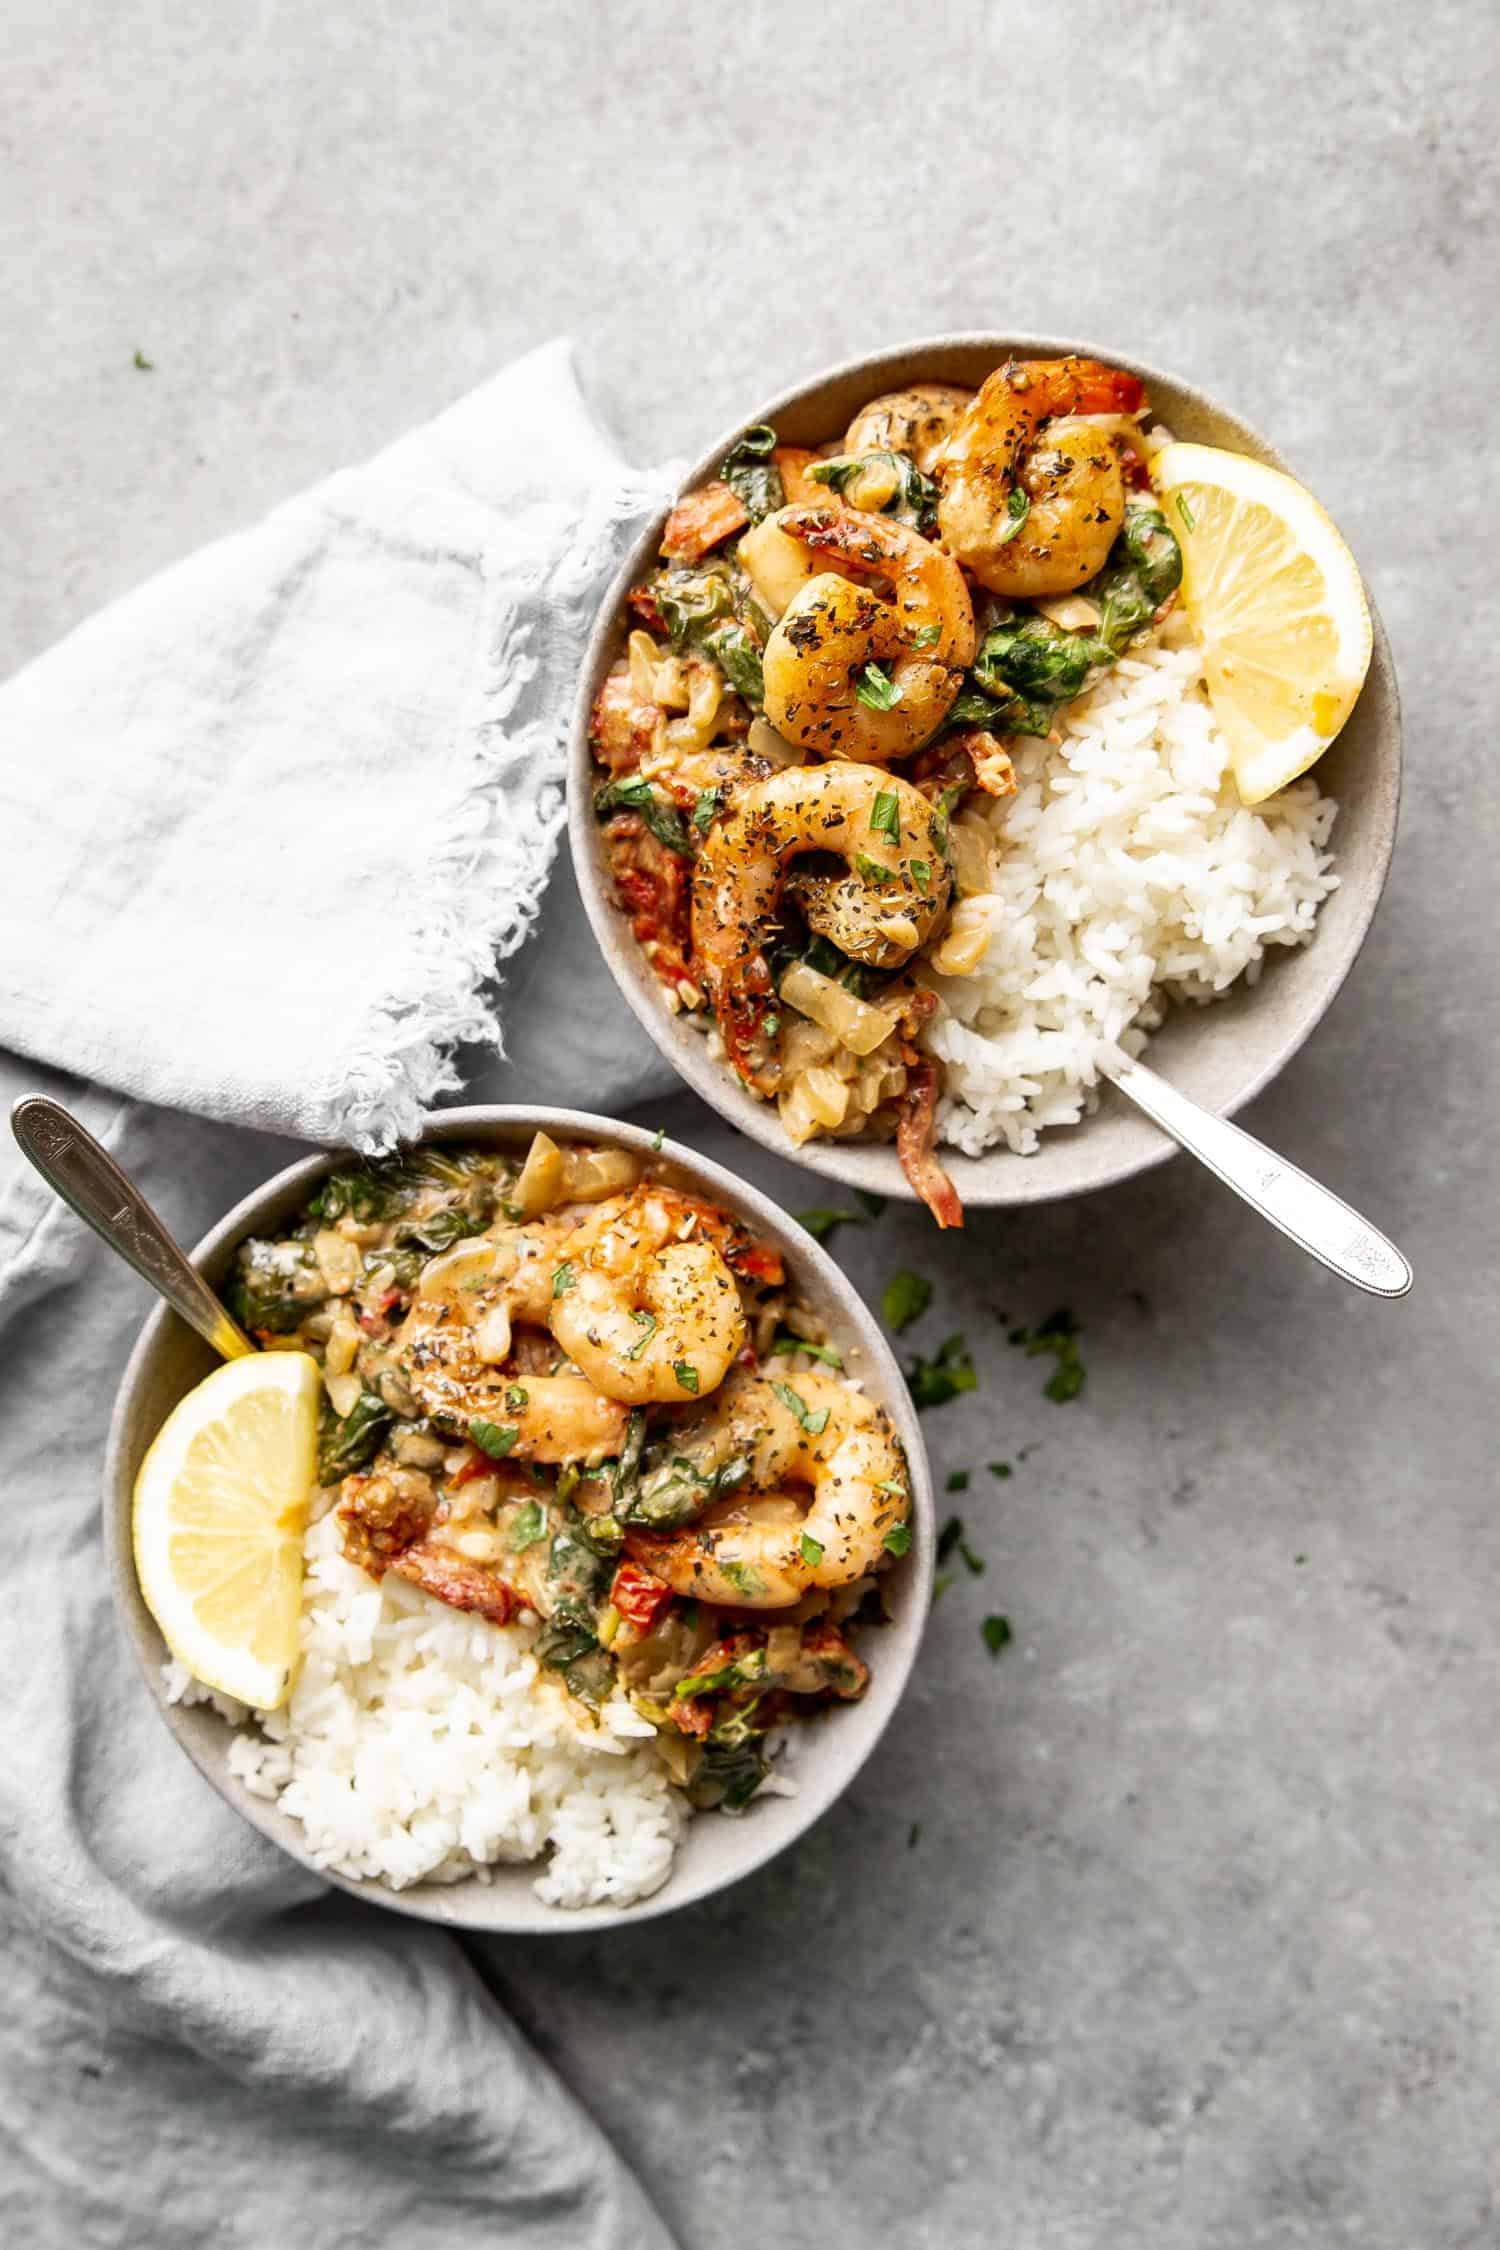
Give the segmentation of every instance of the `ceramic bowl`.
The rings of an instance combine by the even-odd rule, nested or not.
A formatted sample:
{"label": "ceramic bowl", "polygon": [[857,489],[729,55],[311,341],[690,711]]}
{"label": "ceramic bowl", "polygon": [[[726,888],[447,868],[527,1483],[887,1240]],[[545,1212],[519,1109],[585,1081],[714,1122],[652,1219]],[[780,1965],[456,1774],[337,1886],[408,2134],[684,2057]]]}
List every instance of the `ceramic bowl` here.
{"label": "ceramic bowl", "polygon": [[[1320,786],[1340,803],[1333,839],[1340,885],[1320,910],[1316,936],[1305,948],[1279,950],[1254,987],[1243,982],[1211,1008],[1176,1008],[1151,1043],[1146,1059],[1189,1096],[1217,1113],[1232,1114],[1268,1084],[1316,1027],[1353,965],[1380,898],[1394,842],[1401,774],[1401,711],[1388,643],[1372,604],[1374,643],[1370,672],[1354,714],[1316,770]],[[600,615],[584,664],[570,744],[570,833],[580,889],[599,944],[623,995],[652,1039],[686,1082],[736,1127],[773,1152],[858,1188],[911,1199],[911,1191],[890,1146],[819,1139],[792,1150],[772,1106],[752,1098],[686,1019],[674,1017],[614,898],[592,802],[596,780],[588,744],[589,715],[600,685],[624,646],[631,623],[624,597],[654,563],[665,518],[647,527],[624,564]],[[685,478],[684,491],[712,477],[729,446],[752,424],[771,422],[784,443],[815,446],[839,437],[860,405],[873,396],[922,379],[974,385],[1007,357],[1040,358],[1076,352],[1133,371],[1145,382],[1155,415],[1178,437],[1218,445],[1287,469],[1277,451],[1234,412],[1180,378],[1106,347],[1070,339],[997,334],[941,337],[846,363],[762,404],[708,448]],[[1174,1146],[1111,1087],[1105,1086],[1098,1111],[1075,1126],[1047,1130],[1037,1154],[1021,1158],[1002,1148],[973,1159],[945,1149],[942,1158],[966,1207],[1041,1202],[1104,1187],[1164,1160]]]}
{"label": "ceramic bowl", "polygon": [[[325,1872],[325,1879],[365,1900],[431,1921],[489,1932],[568,1932],[638,1921],[704,1899],[760,1867],[800,1836],[843,1792],[873,1750],[898,1703],[914,1663],[930,1600],[934,1542],[933,1500],[923,1444],[904,1380],[872,1315],[834,1262],[768,1199],[721,1168],[669,1140],[655,1158],[668,1177],[741,1216],[780,1250],[803,1298],[815,1309],[867,1392],[887,1408],[908,1454],[914,1501],[912,1548],[886,1579],[892,1622],[865,1637],[872,1678],[866,1697],[804,1727],[796,1744],[794,1797],[765,1796],[737,1818],[705,1813],[692,1820],[667,1884],[634,1906],[569,1910],[542,1903],[532,1888],[536,1867],[496,1867],[489,1879],[400,1889]],[[309,1867],[301,1825],[249,1791],[227,1769],[231,1729],[208,1707],[169,1704],[162,1682],[166,1648],[140,1594],[132,1558],[131,1511],[135,1476],[147,1448],[173,1406],[215,1363],[210,1349],[162,1304],[149,1318],[124,1374],[111,1426],[105,1477],[106,1548],[115,1602],[146,1681],[170,1732],[211,1783],[253,1826]],[[431,1120],[424,1141],[523,1150],[541,1127],[559,1142],[591,1141],[653,1154],[655,1139],[639,1129],[572,1111],[475,1106],[445,1111]],[[274,1231],[297,1214],[319,1180],[341,1159],[319,1154],[283,1170],[226,1215],[193,1252],[194,1263],[217,1287],[243,1238]]]}

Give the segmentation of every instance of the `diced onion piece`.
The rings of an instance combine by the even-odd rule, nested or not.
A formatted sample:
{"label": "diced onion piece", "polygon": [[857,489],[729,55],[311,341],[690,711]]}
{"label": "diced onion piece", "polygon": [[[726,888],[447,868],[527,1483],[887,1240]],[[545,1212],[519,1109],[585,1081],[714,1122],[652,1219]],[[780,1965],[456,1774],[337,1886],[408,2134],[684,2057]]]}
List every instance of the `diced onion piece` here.
{"label": "diced onion piece", "polygon": [[360,1375],[352,1370],[337,1374],[331,1374],[324,1370],[324,1385],[334,1410],[341,1420],[350,1413],[363,1391],[364,1385]]}
{"label": "diced onion piece", "polygon": [[1068,631],[1092,631],[1102,622],[1102,611],[1097,603],[1084,595],[1073,593],[1034,601],[1034,606],[1037,611],[1060,629]]}
{"label": "diced onion piece", "polygon": [[422,1271],[417,1284],[416,1296],[426,1299],[440,1298],[458,1291],[480,1287],[494,1275],[497,1245],[491,1240],[482,1237],[461,1242],[450,1250],[432,1259]]}
{"label": "diced onion piece", "polygon": [[724,692],[725,680],[717,665],[694,658],[687,666],[688,700],[686,717],[669,721],[667,728],[667,745],[677,755],[696,753],[706,748],[712,738]]}
{"label": "diced onion piece", "polygon": [[315,1235],[313,1246],[315,1257],[325,1284],[331,1294],[346,1295],[355,1288],[362,1270],[362,1258],[356,1245],[334,1230],[323,1229]]}
{"label": "diced onion piece", "polygon": [[799,1146],[814,1137],[822,1128],[807,1097],[805,1078],[799,1078],[777,1096],[778,1113],[782,1127],[793,1146]]}
{"label": "diced onion piece", "polygon": [[791,1007],[835,1034],[854,1054],[869,1055],[889,1036],[895,1020],[890,1010],[861,1001],[840,984],[816,971],[804,962],[796,962],[787,970],[780,987],[782,999]]}
{"label": "diced onion piece", "polygon": [[804,1073],[801,1081],[808,1104],[821,1126],[830,1128],[842,1122],[848,1107],[849,1094],[847,1084],[827,1067],[816,1067]]}
{"label": "diced onion piece", "polygon": [[753,754],[778,767],[796,766],[805,763],[805,752],[798,746],[787,742],[763,716],[757,716],[750,725],[747,740],[747,749]]}
{"label": "diced onion piece", "polygon": [[561,1199],[564,1179],[563,1153],[544,1131],[535,1134],[512,1199],[526,1220],[548,1211]]}
{"label": "diced onion piece", "polygon": [[766,1663],[768,1672],[774,1674],[789,1671],[796,1665],[801,1653],[801,1629],[795,1625],[780,1625],[769,1628],[766,1643]]}
{"label": "diced onion piece", "polygon": [[689,708],[689,689],[687,669],[680,657],[668,654],[657,664],[654,678],[653,699],[658,706],[669,711],[683,712]]}
{"label": "diced onion piece", "polygon": [[630,678],[633,692],[640,702],[649,704],[655,701],[656,670],[660,651],[650,635],[638,629],[630,634],[627,646]]}
{"label": "diced onion piece", "polygon": [[808,549],[788,536],[771,514],[744,534],[739,543],[736,557],[749,576],[754,592],[768,611],[778,619],[800,589],[819,573],[820,565]]}
{"label": "diced onion piece", "polygon": [[839,1043],[834,1034],[819,1025],[799,1017],[785,1025],[782,1038],[781,1058],[784,1071],[788,1077],[794,1077],[814,1067],[831,1062]]}
{"label": "diced onion piece", "polygon": [[972,974],[988,951],[991,935],[990,924],[982,908],[976,903],[965,901],[955,908],[943,937],[930,956],[931,968],[940,975],[960,977]]}
{"label": "diced onion piece", "polygon": [[986,824],[962,817],[949,824],[949,851],[956,887],[960,895],[982,895],[992,889],[991,836]]}
{"label": "diced onion piece", "polygon": [[392,1438],[391,1449],[396,1459],[405,1465],[426,1469],[441,1468],[446,1450],[442,1441],[429,1432],[412,1428],[398,1428]]}
{"label": "diced onion piece", "polygon": [[899,487],[899,474],[894,464],[869,457],[847,480],[842,497],[849,506],[863,512],[881,512],[895,496]]}
{"label": "diced onion piece", "polygon": [[476,1528],[460,1532],[453,1537],[451,1543],[458,1553],[467,1559],[479,1562],[490,1562],[499,1560],[505,1552],[504,1542],[495,1531]]}
{"label": "diced onion piece", "polygon": [[632,1152],[620,1149],[590,1149],[573,1147],[564,1152],[562,1200],[569,1202],[598,1202],[616,1194],[628,1192],[638,1184],[644,1168],[642,1160]]}
{"label": "diced onion piece", "polygon": [[331,1375],[342,1375],[353,1365],[361,1339],[359,1330],[346,1306],[340,1305],[336,1316],[330,1326],[325,1347],[324,1362],[325,1372]]}
{"label": "diced onion piece", "polygon": [[488,1307],[474,1326],[473,1337],[476,1357],[485,1365],[502,1366],[509,1355],[512,1342],[512,1326],[509,1307],[502,1295],[495,1303]]}

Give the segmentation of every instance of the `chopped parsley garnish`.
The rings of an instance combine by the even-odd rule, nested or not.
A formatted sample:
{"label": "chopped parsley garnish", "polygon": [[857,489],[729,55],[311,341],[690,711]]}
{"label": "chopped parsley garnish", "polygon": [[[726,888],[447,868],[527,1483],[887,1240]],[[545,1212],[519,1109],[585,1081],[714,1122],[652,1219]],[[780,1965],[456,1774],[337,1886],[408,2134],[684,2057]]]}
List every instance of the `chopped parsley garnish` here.
{"label": "chopped parsley garnish", "polygon": [[1184,495],[1180,492],[1175,495],[1175,504],[1180,517],[1186,529],[1191,533],[1197,528],[1195,519]]}
{"label": "chopped parsley garnish", "polygon": [[991,1613],[983,1620],[981,1631],[986,1646],[992,1654],[997,1654],[1007,1646],[1013,1637],[1010,1623],[1005,1616]]}
{"label": "chopped parsley garnish", "polygon": [[881,1301],[883,1317],[893,1333],[901,1333],[925,1312],[931,1300],[932,1286],[925,1278],[904,1268],[894,1276],[883,1291]]}
{"label": "chopped parsley garnish", "polygon": [[726,1560],[721,1565],[723,1575],[738,1592],[747,1596],[752,1596],[765,1591],[764,1582],[758,1573],[750,1565]]}
{"label": "chopped parsley garnish", "polygon": [[994,1477],[1003,1480],[1008,1479],[1013,1475],[1012,1465],[1008,1462],[992,1462],[988,1464],[989,1473]]}
{"label": "chopped parsley garnish", "polygon": [[909,1552],[912,1541],[912,1527],[909,1520],[891,1527],[884,1537],[883,1544],[886,1550],[894,1556],[903,1556]]}
{"label": "chopped parsley garnish", "polygon": [[154,363],[145,355],[141,349],[137,348],[133,356],[133,364],[136,369],[142,371],[154,371]]}
{"label": "chopped parsley garnish", "polygon": [[507,1536],[507,1543],[513,1551],[520,1552],[541,1538],[546,1530],[546,1516],[541,1504],[534,1499],[524,1505],[511,1522]]}
{"label": "chopped parsley garnish", "polygon": [[943,1574],[935,1578],[932,1597],[932,1607],[936,1604],[949,1589],[953,1582],[952,1574]]}
{"label": "chopped parsley garnish", "polygon": [[793,1356],[801,1352],[840,1371],[844,1365],[842,1355],[832,1346],[814,1343],[802,1338],[787,1330],[781,1330],[775,1337],[770,1348],[770,1356]]}
{"label": "chopped parsley garnish", "polygon": [[523,1412],[529,1403],[529,1394],[523,1386],[511,1385],[505,1390],[504,1403],[508,1412]]}
{"label": "chopped parsley garnish", "polygon": [[574,1286],[576,1279],[576,1271],[571,1261],[564,1261],[554,1270],[552,1293],[554,1300],[561,1298]]}
{"label": "chopped parsley garnish", "polygon": [[814,1436],[820,1435],[827,1427],[830,1411],[827,1406],[813,1411],[790,1385],[773,1381],[772,1390],[782,1403],[795,1417],[807,1434]]}
{"label": "chopped parsley garnish", "polygon": [[826,1243],[839,1226],[848,1223],[860,1223],[862,1214],[849,1210],[825,1208],[805,1211],[796,1215],[799,1224],[819,1243]]}
{"label": "chopped parsley garnish", "polygon": [[888,886],[899,881],[899,877],[895,871],[885,868],[877,861],[862,852],[856,852],[854,856],[856,870],[865,881],[880,886]]}
{"label": "chopped parsley garnish", "polygon": [[871,709],[882,712],[892,709],[902,698],[902,689],[877,662],[872,661],[865,664],[855,682],[854,692],[858,700]]}
{"label": "chopped parsley garnish", "polygon": [[951,1493],[963,1492],[968,1489],[970,1481],[969,1472],[960,1470],[950,1473],[946,1480],[945,1489]]}
{"label": "chopped parsley garnish", "polygon": [[632,1312],[632,1317],[645,1331],[639,1340],[624,1356],[627,1361],[637,1361],[650,1342],[659,1325],[655,1316],[645,1310],[637,1310]]}
{"label": "chopped parsley garnish", "polygon": [[996,537],[999,544],[1007,543],[1019,533],[1030,511],[1030,498],[1020,486],[1013,486],[1007,498],[1007,521]]}
{"label": "chopped parsley garnish", "polygon": [[658,1127],[654,1133],[650,1143],[653,1153],[659,1153],[664,1146],[665,1136],[665,1129]]}
{"label": "chopped parsley garnish", "polygon": [[1020,1327],[1011,1331],[1008,1340],[1012,1345],[1023,1346],[1029,1357],[1051,1354],[1057,1360],[1055,1371],[1044,1386],[1044,1394],[1055,1403],[1067,1403],[1079,1395],[1084,1386],[1086,1373],[1078,1348],[1078,1325],[1071,1309],[1065,1306],[1057,1309],[1032,1332]]}
{"label": "chopped parsley garnish", "polygon": [[673,1375],[683,1391],[696,1395],[700,1387],[699,1371],[693,1363],[682,1361],[673,1362]]}
{"label": "chopped parsley garnish", "polygon": [[822,1544],[804,1532],[799,1539],[799,1548],[803,1561],[811,1568],[815,1568],[822,1562],[825,1550]]}
{"label": "chopped parsley garnish", "polygon": [[963,1335],[957,1334],[946,1339],[932,1360],[916,1357],[906,1370],[909,1389],[919,1411],[946,1403],[963,1393],[977,1389],[978,1379]]}
{"label": "chopped parsley garnish", "polygon": [[876,1484],[876,1489],[899,1497],[905,1498],[907,1489],[903,1483],[893,1480],[882,1480]]}
{"label": "chopped parsley garnish", "polygon": [[473,1442],[492,1458],[499,1460],[507,1456],[518,1441],[520,1433],[517,1425],[501,1425],[485,1420],[471,1420],[468,1426],[469,1435]]}
{"label": "chopped parsley garnish", "polygon": [[970,1574],[976,1576],[982,1574],[986,1567],[984,1559],[975,1553],[966,1540],[961,1539],[958,1543],[958,1550]]}
{"label": "chopped parsley garnish", "polygon": [[939,1535],[936,1552],[937,1560],[940,1564],[946,1561],[963,1538],[964,1526],[961,1517],[952,1516],[945,1522]]}
{"label": "chopped parsley garnish", "polygon": [[899,801],[895,792],[882,790],[876,794],[871,810],[869,824],[871,831],[883,833],[894,841],[898,841],[900,836]]}
{"label": "chopped parsley garnish", "polygon": [[715,817],[720,805],[720,792],[716,789],[705,789],[700,791],[695,801],[692,817],[693,826],[701,833],[706,833]]}
{"label": "chopped parsley garnish", "polygon": [[941,638],[941,628],[937,623],[933,622],[920,627],[912,636],[911,645],[914,650],[920,651],[936,646]]}
{"label": "chopped parsley garnish", "polygon": [[914,1820],[910,1825],[907,1838],[907,1849],[915,1848],[920,1838],[922,1823],[918,1820]]}
{"label": "chopped parsley garnish", "polygon": [[931,872],[930,863],[924,860],[914,858],[909,863],[913,878],[919,890],[925,894],[930,886]]}
{"label": "chopped parsley garnish", "polygon": [[888,1205],[888,1197],[860,1189],[855,1189],[855,1199],[870,1218],[877,1218],[884,1213]]}

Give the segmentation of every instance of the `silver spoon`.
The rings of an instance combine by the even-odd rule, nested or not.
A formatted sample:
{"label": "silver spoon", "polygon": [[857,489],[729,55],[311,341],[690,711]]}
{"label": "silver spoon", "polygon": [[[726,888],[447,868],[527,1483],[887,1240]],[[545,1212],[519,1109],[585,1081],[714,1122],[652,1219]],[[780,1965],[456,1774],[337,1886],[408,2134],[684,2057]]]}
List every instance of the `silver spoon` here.
{"label": "silver spoon", "polygon": [[1399,1298],[1411,1289],[1414,1277],[1409,1263],[1392,1242],[1334,1194],[1235,1125],[1198,1105],[1141,1063],[1124,1059],[1104,1066],[1105,1074],[1151,1119],[1261,1215],[1313,1257],[1351,1284],[1378,1297]]}
{"label": "silver spoon", "polygon": [[117,1162],[67,1109],[47,1096],[33,1095],[18,1099],[11,1111],[12,1130],[24,1154],[58,1194],[122,1258],[140,1274],[225,1359],[243,1356],[256,1350]]}

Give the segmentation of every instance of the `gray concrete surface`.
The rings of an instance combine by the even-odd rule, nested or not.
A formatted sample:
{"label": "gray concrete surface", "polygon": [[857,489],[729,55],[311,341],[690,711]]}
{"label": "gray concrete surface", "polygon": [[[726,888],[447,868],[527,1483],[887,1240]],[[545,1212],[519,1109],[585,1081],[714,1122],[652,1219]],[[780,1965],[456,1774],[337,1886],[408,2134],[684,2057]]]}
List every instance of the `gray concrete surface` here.
{"label": "gray concrete surface", "polygon": [[[1393,882],[1368,950],[1333,1015],[1249,1123],[1388,1225],[1417,1263],[1418,1295],[1396,1310],[1355,1300],[1182,1164],[1082,1205],[984,1221],[940,1251],[915,1216],[845,1234],[839,1252],[872,1288],[903,1262],[938,1282],[918,1344],[965,1329],[983,1385],[930,1419],[938,1468],[974,1474],[961,1506],[987,1570],[944,1596],[911,1700],[849,1800],[785,1860],[715,1906],[614,1939],[487,1950],[487,1972],[633,2159],[692,2250],[744,2242],[1138,2250],[1474,2250],[1500,2242],[1495,2119],[1500,2084],[1497,1541],[1490,1377],[1495,1340],[1493,899],[1495,598],[1495,19],[1460,0],[1397,5],[855,8],[282,4],[204,8],[167,0],[10,0],[3,99],[0,663],[8,669],[141,574],[427,414],[526,344],[571,329],[598,398],[639,457],[682,448],[809,365],[900,335],[1005,322],[1117,341],[1220,390],[1289,451],[1345,526],[1384,608],[1407,698],[1410,784]],[[1087,1390],[1060,1408],[1004,1332],[1068,1302],[1082,1321]],[[745,1161],[796,1208],[828,1198],[789,1166]],[[1014,1643],[992,1660],[978,1631],[989,1608],[1011,1617]],[[726,1139],[683,1102],[670,1113],[717,1151]]]}

